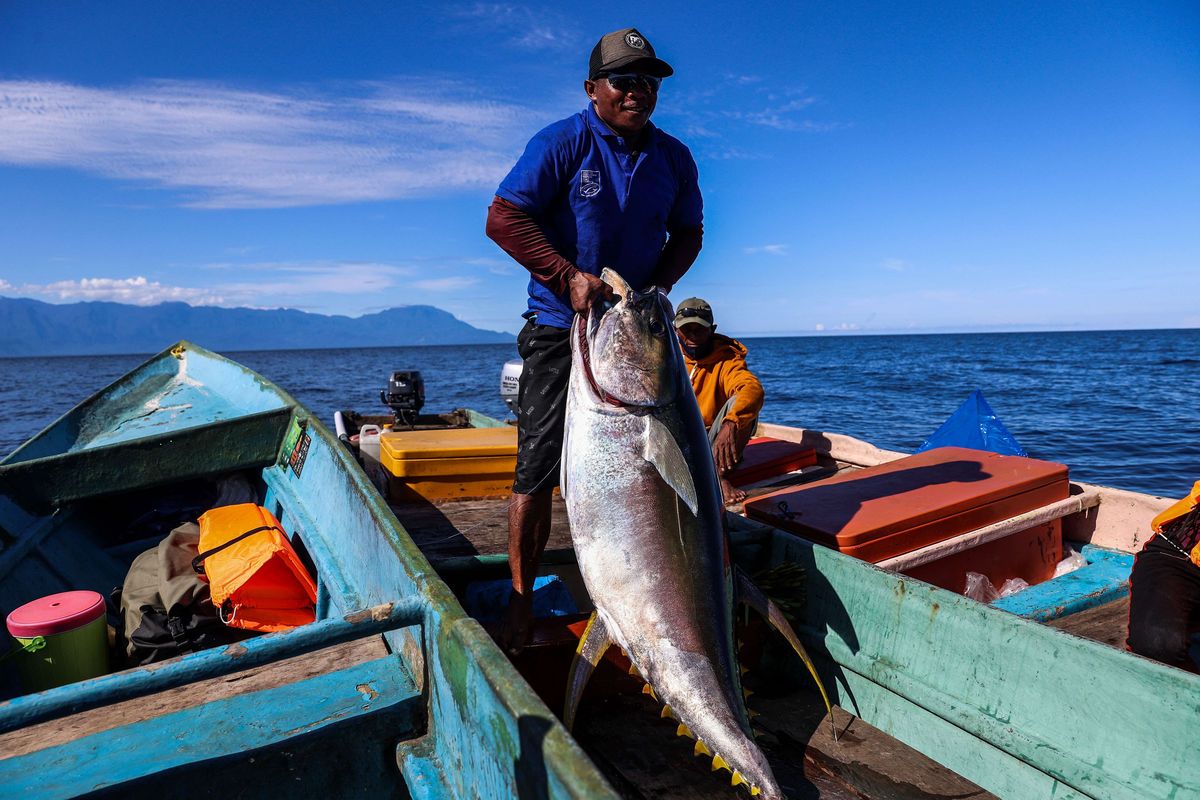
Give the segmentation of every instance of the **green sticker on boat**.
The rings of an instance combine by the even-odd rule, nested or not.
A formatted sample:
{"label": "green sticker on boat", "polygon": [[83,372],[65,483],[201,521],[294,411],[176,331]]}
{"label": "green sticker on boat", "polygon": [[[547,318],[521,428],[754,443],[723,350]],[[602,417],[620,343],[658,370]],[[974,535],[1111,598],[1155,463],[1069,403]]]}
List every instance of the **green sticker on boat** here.
{"label": "green sticker on boat", "polygon": [[307,424],[305,420],[293,418],[284,442],[282,452],[285,456],[284,464],[291,469],[298,478],[301,474],[308,453],[311,437],[306,431]]}

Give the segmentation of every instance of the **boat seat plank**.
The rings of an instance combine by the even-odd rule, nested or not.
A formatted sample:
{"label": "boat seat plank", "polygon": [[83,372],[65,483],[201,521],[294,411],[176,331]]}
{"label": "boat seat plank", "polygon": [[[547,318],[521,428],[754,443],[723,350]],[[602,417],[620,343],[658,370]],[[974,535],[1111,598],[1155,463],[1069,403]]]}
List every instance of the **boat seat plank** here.
{"label": "boat seat plank", "polygon": [[[477,500],[455,500],[437,504],[423,503],[398,504],[390,506],[402,525],[425,555],[432,560],[461,556],[501,554],[507,553],[508,539],[508,511],[510,497]],[[555,494],[552,503],[551,533],[547,547],[551,549],[572,547],[564,500]]]}
{"label": "boat seat plank", "polygon": [[[839,726],[839,741],[834,743],[821,701],[814,695],[804,691],[750,705],[763,714],[755,720],[758,741],[790,800],[818,798],[837,800],[926,800],[950,798],[965,800],[995,800],[993,795],[894,738],[839,709],[834,709]],[[668,800],[727,800],[734,796],[728,771],[711,771],[711,759],[693,755],[693,739],[675,736],[676,720],[659,718],[659,704],[634,691],[584,700],[574,736],[620,794],[627,798],[664,798]]]}
{"label": "boat seat plank", "polygon": [[832,711],[839,738],[834,740],[828,714],[817,696],[806,690],[749,704],[761,713],[755,720],[755,727],[760,730],[759,742],[779,749],[798,748],[803,749],[806,775],[816,771],[835,776],[864,796],[892,800],[921,800],[925,798],[960,798],[964,800],[996,800],[994,795],[904,743],[836,706]]}
{"label": "boat seat plank", "polygon": [[1129,595],[1120,599],[1061,618],[1046,622],[1049,626],[1123,650],[1127,636],[1129,609]]}
{"label": "boat seat plank", "polygon": [[0,760],[64,744],[77,739],[220,700],[288,685],[324,674],[384,657],[389,654],[381,636],[370,636],[310,653],[286,659],[248,670],[206,680],[169,690],[25,727],[0,736]]}
{"label": "boat seat plank", "polygon": [[[345,796],[344,782],[359,783],[354,772],[366,764],[376,773],[394,756],[395,741],[418,735],[425,722],[425,703],[397,655],[389,655],[280,687],[224,698],[33,752],[25,756],[0,760],[0,783],[15,794],[35,793],[39,796],[74,796],[119,787],[121,796],[146,796],[143,783],[179,780],[168,771],[187,767],[202,776],[206,765],[224,777],[240,774],[242,783],[254,776],[261,790],[272,782],[255,761],[260,754],[281,753],[295,746],[305,748],[313,739],[326,741],[324,759],[298,765],[307,771],[296,774],[294,763],[286,768],[292,780],[306,780],[303,796]],[[202,780],[181,795],[196,796],[209,787]],[[344,776],[336,792],[323,792],[321,783],[338,781],[338,775]],[[355,732],[366,727],[378,728],[367,738]],[[289,741],[287,749],[275,747]]]}
{"label": "boat seat plank", "polygon": [[994,602],[993,606],[1026,618],[1044,622],[1073,615],[1090,608],[1104,605],[1129,594],[1130,578],[1134,555],[1089,545],[1082,546],[1082,553],[1088,563],[1082,567]]}

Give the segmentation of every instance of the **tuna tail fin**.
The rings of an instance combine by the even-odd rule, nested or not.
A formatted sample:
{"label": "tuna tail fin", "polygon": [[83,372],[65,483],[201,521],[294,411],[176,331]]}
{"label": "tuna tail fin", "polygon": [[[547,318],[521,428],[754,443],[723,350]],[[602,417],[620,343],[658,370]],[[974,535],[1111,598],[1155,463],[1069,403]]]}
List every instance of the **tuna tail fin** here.
{"label": "tuna tail fin", "polygon": [[572,660],[568,676],[563,721],[568,731],[572,729],[577,708],[588,680],[594,669],[613,642],[603,621],[593,612],[585,629]]}
{"label": "tuna tail fin", "polygon": [[829,697],[809,655],[780,608],[752,583],[748,577],[739,569],[735,569],[736,575],[736,590],[738,599],[757,611],[784,637],[800,658],[814,680],[821,694],[829,716],[834,740],[838,738]]}
{"label": "tuna tail fin", "polygon": [[699,505],[697,492],[688,463],[678,443],[666,425],[649,413],[644,418],[646,422],[644,441],[643,457],[655,467],[661,477],[678,495],[694,516],[699,515]]}

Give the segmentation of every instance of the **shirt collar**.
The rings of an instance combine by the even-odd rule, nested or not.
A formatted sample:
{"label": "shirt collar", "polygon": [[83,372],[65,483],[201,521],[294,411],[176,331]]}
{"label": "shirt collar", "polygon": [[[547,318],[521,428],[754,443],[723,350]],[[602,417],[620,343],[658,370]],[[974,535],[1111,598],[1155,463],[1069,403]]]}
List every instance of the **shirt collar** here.
{"label": "shirt collar", "polygon": [[[584,112],[589,125],[598,136],[618,142],[623,146],[627,145],[626,140],[614,131],[598,116],[593,105],[589,104]],[[657,130],[652,121],[647,121],[644,131],[643,150],[648,150],[652,148],[657,138]]]}

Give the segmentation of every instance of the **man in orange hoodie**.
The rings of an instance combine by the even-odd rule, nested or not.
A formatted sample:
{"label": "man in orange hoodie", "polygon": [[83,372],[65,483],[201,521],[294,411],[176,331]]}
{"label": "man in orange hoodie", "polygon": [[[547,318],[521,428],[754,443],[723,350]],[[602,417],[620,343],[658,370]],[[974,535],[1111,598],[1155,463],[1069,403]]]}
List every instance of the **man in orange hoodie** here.
{"label": "man in orange hoodie", "polygon": [[691,380],[709,436],[725,503],[737,503],[745,499],[745,493],[730,484],[727,476],[741,459],[745,447],[754,432],[764,399],[763,388],[758,378],[751,373],[746,364],[747,349],[738,341],[717,333],[711,306],[701,298],[688,298],[679,304],[674,321]]}

